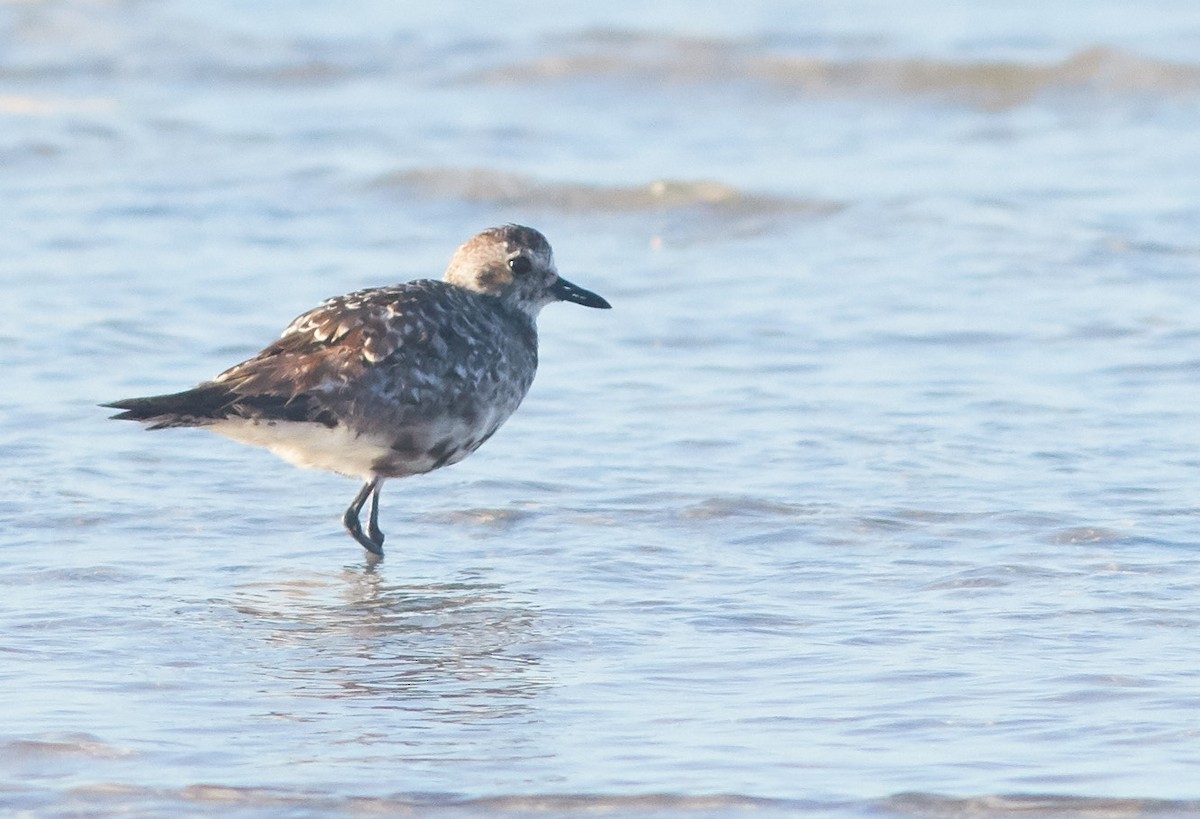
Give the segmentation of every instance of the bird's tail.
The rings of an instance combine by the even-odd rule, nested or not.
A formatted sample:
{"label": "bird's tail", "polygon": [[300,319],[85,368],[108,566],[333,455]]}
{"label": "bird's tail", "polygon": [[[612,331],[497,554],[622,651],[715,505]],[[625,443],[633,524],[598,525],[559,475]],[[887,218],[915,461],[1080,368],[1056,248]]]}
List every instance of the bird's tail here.
{"label": "bird's tail", "polygon": [[119,420],[131,420],[149,423],[148,429],[203,426],[231,415],[231,407],[238,398],[227,385],[209,382],[189,390],[172,394],[118,400],[101,406],[124,411],[110,417]]}

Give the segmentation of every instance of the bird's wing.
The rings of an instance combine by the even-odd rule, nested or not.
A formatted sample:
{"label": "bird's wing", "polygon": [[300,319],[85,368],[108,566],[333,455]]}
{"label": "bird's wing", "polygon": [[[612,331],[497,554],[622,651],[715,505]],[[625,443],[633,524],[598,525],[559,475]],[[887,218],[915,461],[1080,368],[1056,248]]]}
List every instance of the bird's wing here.
{"label": "bird's wing", "polygon": [[455,300],[442,282],[420,281],[392,287],[365,290],[333,298],[294,319],[278,339],[253,358],[226,370],[214,379],[241,396],[272,396],[292,402],[302,397],[329,399],[370,375],[373,370],[396,363],[397,358],[411,359],[412,366],[429,365],[439,357],[433,343]]}

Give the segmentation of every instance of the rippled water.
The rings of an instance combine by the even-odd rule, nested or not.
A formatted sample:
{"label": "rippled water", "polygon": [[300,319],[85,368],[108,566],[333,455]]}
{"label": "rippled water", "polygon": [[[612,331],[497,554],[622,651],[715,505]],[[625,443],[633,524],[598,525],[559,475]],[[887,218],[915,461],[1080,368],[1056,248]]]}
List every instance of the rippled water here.
{"label": "rippled water", "polygon": [[[50,1],[0,3],[0,270],[7,309],[0,342],[0,808],[43,815],[98,813],[636,815],[1200,815],[1200,549],[1200,389],[1200,60],[1200,8],[1191,2],[1000,3],[757,2],[723,10],[633,3],[443,5]],[[108,421],[96,402],[186,387],[257,351],[296,314],[337,292],[439,273],[459,241],[505,220],[534,224],[552,239],[563,274],[611,300],[611,313],[552,306],[542,316],[542,370],[524,407],[480,453],[452,470],[387,485],[383,509],[389,559],[372,568],[337,523],[357,486],[191,430],[152,434]]]}

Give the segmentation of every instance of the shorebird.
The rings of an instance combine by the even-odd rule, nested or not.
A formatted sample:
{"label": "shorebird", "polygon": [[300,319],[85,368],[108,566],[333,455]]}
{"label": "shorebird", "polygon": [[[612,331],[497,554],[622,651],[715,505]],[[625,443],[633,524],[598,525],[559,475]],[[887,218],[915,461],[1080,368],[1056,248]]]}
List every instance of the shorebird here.
{"label": "shorebird", "polygon": [[[351,536],[372,554],[382,557],[385,537],[378,524],[379,498],[384,480],[424,473],[461,461],[491,437],[519,406],[534,379],[538,358],[536,316],[550,302],[565,301],[593,308],[611,308],[607,300],[558,276],[548,240],[533,228],[510,224],[481,232],[456,250],[442,280],[421,280],[358,291],[330,299],[293,320],[279,338],[255,356],[184,392],[116,401],[102,406],[123,410],[112,418],[145,422],[151,430],[178,427],[201,427],[240,442],[263,447],[294,465],[331,471],[365,481],[341,520]],[[365,533],[359,515],[369,498],[371,508]]]}

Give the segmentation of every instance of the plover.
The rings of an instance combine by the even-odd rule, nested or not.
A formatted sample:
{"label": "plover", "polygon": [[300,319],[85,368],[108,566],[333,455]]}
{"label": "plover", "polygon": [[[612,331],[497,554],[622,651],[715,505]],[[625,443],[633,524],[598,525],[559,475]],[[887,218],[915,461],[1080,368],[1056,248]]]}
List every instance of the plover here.
{"label": "plover", "polygon": [[[565,301],[595,308],[610,308],[607,300],[558,276],[548,240],[533,228],[510,224],[482,232],[456,250],[442,280],[422,280],[358,291],[330,299],[293,320],[278,339],[252,358],[189,390],[173,394],[121,400],[103,406],[124,410],[112,418],[147,422],[149,429],[201,426],[231,439],[265,448],[292,464],[358,477],[365,482],[342,517],[345,528],[367,551],[382,557],[384,536],[378,525],[379,494],[385,480],[428,472],[461,461],[491,437],[518,407],[534,379],[538,358],[536,316],[549,302]],[[369,498],[372,505],[365,534],[358,515]]]}

